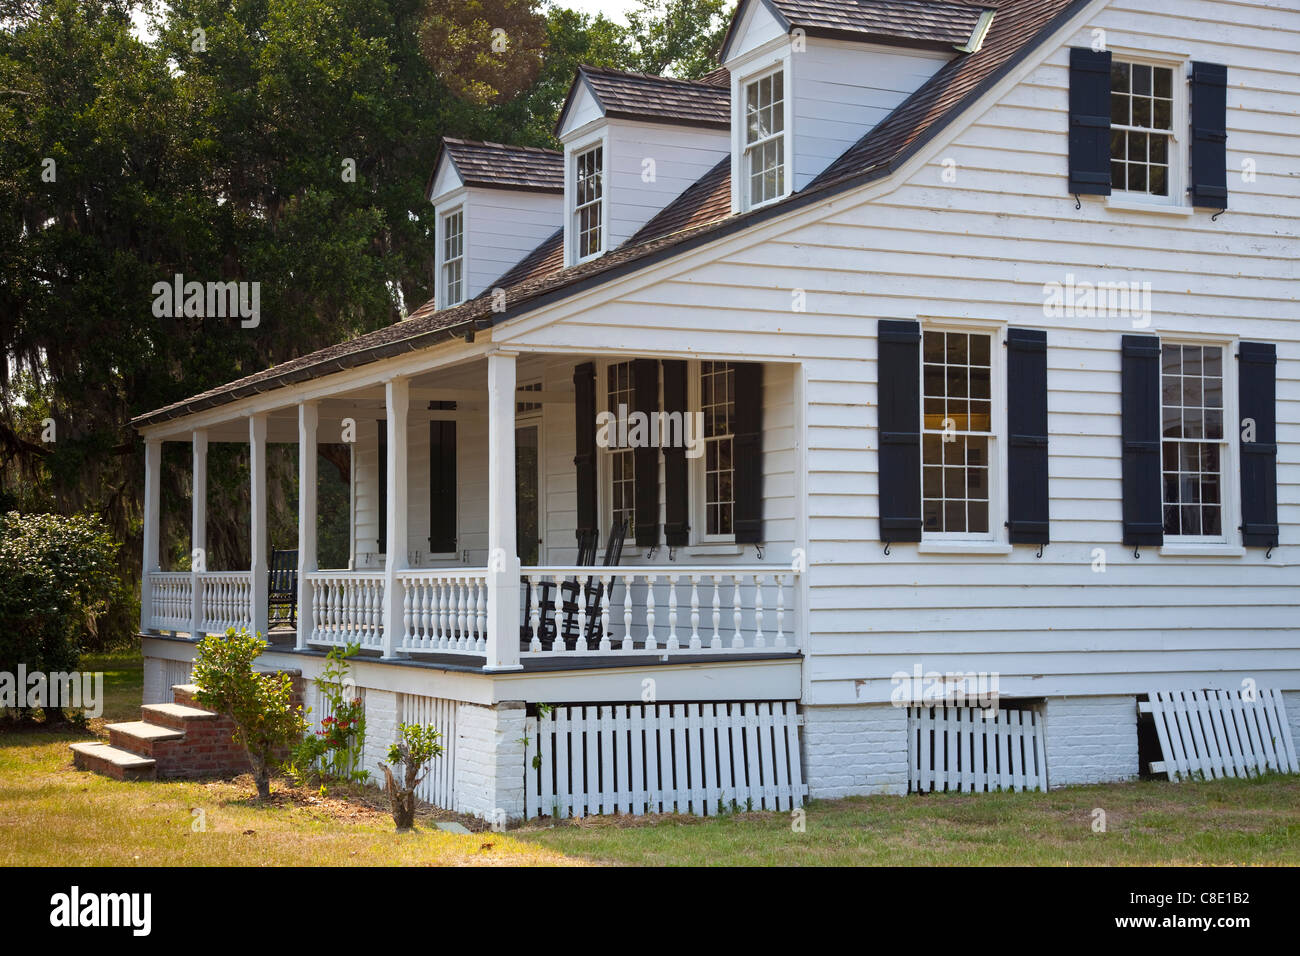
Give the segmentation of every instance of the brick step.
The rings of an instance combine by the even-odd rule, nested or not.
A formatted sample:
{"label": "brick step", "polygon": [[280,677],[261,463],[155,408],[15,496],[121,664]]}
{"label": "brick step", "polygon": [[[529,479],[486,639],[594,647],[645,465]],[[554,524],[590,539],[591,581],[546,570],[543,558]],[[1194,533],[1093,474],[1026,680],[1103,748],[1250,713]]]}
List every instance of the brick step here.
{"label": "brick step", "polygon": [[132,721],[106,725],[111,746],[148,758],[154,759],[158,758],[157,745],[163,742],[183,740],[186,732],[142,721]]}
{"label": "brick step", "polygon": [[101,742],[82,742],[69,745],[73,753],[74,764],[78,769],[92,771],[119,780],[150,780],[155,778],[157,761]]}
{"label": "brick step", "polygon": [[205,721],[216,721],[220,716],[213,712],[182,704],[170,703],[148,704],[141,707],[142,721],[175,730],[184,731],[194,724]]}
{"label": "brick step", "polygon": [[171,687],[174,703],[198,709],[205,709],[197,702],[197,696],[199,689],[195,684],[178,684]]}

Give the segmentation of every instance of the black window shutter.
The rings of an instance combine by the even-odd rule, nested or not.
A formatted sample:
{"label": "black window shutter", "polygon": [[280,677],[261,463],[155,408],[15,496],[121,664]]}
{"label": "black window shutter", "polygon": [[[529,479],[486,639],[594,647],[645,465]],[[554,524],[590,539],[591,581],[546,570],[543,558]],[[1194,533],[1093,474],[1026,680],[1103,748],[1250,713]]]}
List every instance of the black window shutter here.
{"label": "black window shutter", "polygon": [[1163,513],[1161,489],[1161,469],[1160,340],[1153,336],[1125,335],[1122,340],[1122,426],[1123,543],[1127,545],[1159,545],[1163,543]]}
{"label": "black window shutter", "polygon": [[573,379],[575,391],[575,459],[577,528],[576,533],[579,540],[598,531],[596,432],[596,375],[594,363],[587,362],[576,366]]}
{"label": "black window shutter", "polygon": [[764,541],[763,532],[763,365],[759,363],[735,363],[734,368],[733,494],[733,527],[736,543],[760,543]]}
{"label": "black window shutter", "polygon": [[1227,209],[1226,105],[1227,68],[1223,65],[1195,62],[1192,64],[1191,87],[1191,201],[1194,206]]}
{"label": "black window shutter", "polygon": [[916,321],[882,320],[878,324],[877,374],[878,380],[879,463],[878,467],[880,538],[884,542],[920,541],[922,529],[921,502],[920,369],[920,326]]}
{"label": "black window shutter", "polygon": [[686,546],[689,541],[689,501],[688,468],[684,444],[687,415],[687,363],[683,361],[663,361],[661,365],[663,373],[663,397],[664,411],[671,417],[675,412],[683,424],[682,443],[672,445],[665,443],[663,451],[664,460],[665,514],[665,542],[671,547]]}
{"label": "black window shutter", "polygon": [[1276,436],[1276,348],[1273,344],[1241,342],[1239,346],[1239,405],[1242,422],[1250,418],[1254,424],[1254,441],[1240,441],[1241,490],[1243,543],[1247,546],[1269,547],[1278,544],[1279,530],[1277,501]]}
{"label": "black window shutter", "polygon": [[1008,360],[1008,507],[1009,542],[1047,544],[1049,540],[1047,371],[1047,339],[1045,331],[1011,328],[1007,332]]}
{"label": "black window shutter", "polygon": [[457,465],[456,422],[432,420],[430,424],[430,525],[429,548],[431,553],[451,553],[457,550],[456,540],[457,492],[456,475]]}
{"label": "black window shutter", "polygon": [[1083,194],[1108,195],[1111,191],[1110,151],[1111,81],[1111,52],[1098,52],[1084,48],[1071,48],[1070,54],[1069,123],[1069,188],[1072,193]]}
{"label": "black window shutter", "polygon": [[377,514],[378,526],[378,550],[380,554],[387,554],[387,515],[388,511],[387,488],[387,431],[385,418],[377,421],[378,431],[378,506]]}
{"label": "black window shutter", "polygon": [[[634,449],[635,469],[635,542],[638,547],[652,547],[659,544],[659,448],[647,444]],[[634,410],[647,416],[647,443],[649,439],[649,420],[659,411],[659,361],[654,359],[635,359],[632,363],[633,396]]]}

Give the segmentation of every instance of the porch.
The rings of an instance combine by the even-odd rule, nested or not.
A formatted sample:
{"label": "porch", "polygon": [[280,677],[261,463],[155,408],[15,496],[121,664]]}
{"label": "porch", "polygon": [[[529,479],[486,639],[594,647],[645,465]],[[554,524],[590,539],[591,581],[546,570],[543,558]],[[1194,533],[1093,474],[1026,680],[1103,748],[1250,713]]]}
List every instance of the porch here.
{"label": "porch", "polygon": [[[616,489],[611,456],[627,449],[596,447],[596,413],[613,405],[615,389],[626,384],[610,367],[638,362],[642,383],[654,365],[654,401],[625,389],[638,407],[686,410],[686,369],[693,377],[688,400],[697,409],[705,401],[697,384],[706,363],[711,375],[730,363],[678,360],[678,369],[659,371],[659,360],[521,354],[461,344],[459,353],[406,369],[274,392],[236,414],[229,407],[203,412],[146,431],[145,558],[140,629],[145,635],[194,636],[245,627],[268,636],[281,649],[310,653],[357,642],[364,657],[500,672],[625,667],[646,663],[799,657],[802,642],[802,527],[793,506],[768,519],[766,532],[734,533],[742,490],[726,486],[729,536],[708,525],[694,499],[703,482],[691,473],[689,506],[672,501],[670,472],[692,466],[671,449],[636,450],[644,470],[635,492],[654,498],[653,510],[631,503],[631,485]],[[207,450],[211,442],[237,442],[248,447],[250,556],[247,570],[212,570],[205,562]],[[759,403],[778,410],[762,422],[756,441],[734,440],[740,428],[726,420],[726,457],[748,455],[750,498],[793,502],[795,378],[787,366],[767,378],[769,395]],[[274,627],[267,510],[267,443],[297,446],[297,540],[295,625]],[[159,474],[163,441],[187,441],[193,450],[190,570],[166,570],[159,565]],[[318,456],[309,451],[340,438],[349,446],[348,567],[321,568],[317,556]],[[578,546],[585,534],[606,548],[620,509],[641,528],[613,564]],[[738,467],[724,479],[739,484]]]}

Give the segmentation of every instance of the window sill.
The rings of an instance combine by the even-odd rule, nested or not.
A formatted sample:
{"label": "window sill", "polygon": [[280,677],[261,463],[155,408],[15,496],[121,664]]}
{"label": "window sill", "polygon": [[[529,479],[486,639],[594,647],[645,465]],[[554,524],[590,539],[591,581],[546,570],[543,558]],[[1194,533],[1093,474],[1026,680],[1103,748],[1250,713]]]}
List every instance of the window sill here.
{"label": "window sill", "polygon": [[1108,208],[1126,211],[1131,211],[1186,218],[1194,215],[1195,211],[1193,207],[1176,204],[1161,203],[1152,201],[1145,201],[1123,197],[1106,196],[1105,202]]}
{"label": "window sill", "polygon": [[1244,557],[1247,553],[1245,547],[1223,544],[1175,544],[1160,546],[1159,553],[1163,556],[1214,557]]}
{"label": "window sill", "polygon": [[988,555],[1004,555],[1012,553],[1013,549],[1012,545],[993,541],[923,541],[917,545],[918,553]]}

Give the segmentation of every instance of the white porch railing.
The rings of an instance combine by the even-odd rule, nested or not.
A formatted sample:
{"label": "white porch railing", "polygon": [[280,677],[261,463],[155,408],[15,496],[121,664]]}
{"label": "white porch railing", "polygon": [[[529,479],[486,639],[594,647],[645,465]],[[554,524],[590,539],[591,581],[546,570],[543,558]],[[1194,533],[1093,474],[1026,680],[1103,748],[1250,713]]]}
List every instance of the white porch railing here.
{"label": "white porch railing", "polygon": [[[734,566],[710,568],[653,567],[618,568],[564,567],[524,568],[531,595],[525,621],[531,640],[527,655],[666,653],[695,653],[708,654],[797,649],[798,641],[791,614],[798,571],[787,568]],[[539,600],[542,584],[549,584],[549,606]]]}
{"label": "white porch railing", "polygon": [[192,603],[192,577],[190,572],[153,572],[148,575],[146,600],[148,604],[150,628],[161,631],[189,631],[191,627]]}
{"label": "white porch railing", "polygon": [[[252,579],[250,571],[208,571],[198,575],[200,587],[201,605],[201,629],[204,634],[223,634],[230,628],[252,630]],[[185,629],[189,629],[190,624],[187,619]]]}
{"label": "white porch railing", "polygon": [[396,577],[403,591],[403,628],[399,646],[401,650],[485,655],[487,640],[487,569],[456,570],[426,569],[399,571]]}
{"label": "white porch railing", "polygon": [[305,575],[312,590],[312,620],[309,625],[300,620],[299,626],[310,626],[307,642],[340,646],[357,642],[362,648],[383,649],[383,614],[384,576],[383,572],[319,571]]}

